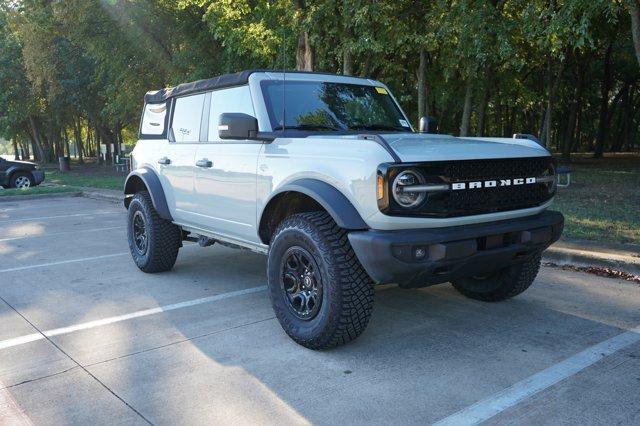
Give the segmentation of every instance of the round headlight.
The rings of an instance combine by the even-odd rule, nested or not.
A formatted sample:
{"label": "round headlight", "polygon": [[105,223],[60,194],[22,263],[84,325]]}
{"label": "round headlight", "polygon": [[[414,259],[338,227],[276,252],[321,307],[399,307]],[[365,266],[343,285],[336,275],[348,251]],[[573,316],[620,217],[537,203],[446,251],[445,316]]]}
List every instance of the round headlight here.
{"label": "round headlight", "polygon": [[406,191],[405,187],[416,185],[425,184],[425,179],[419,172],[412,170],[405,170],[397,175],[393,182],[392,189],[393,196],[396,202],[401,206],[407,208],[412,208],[417,206],[423,202],[426,197],[426,193],[422,192],[414,192]]}

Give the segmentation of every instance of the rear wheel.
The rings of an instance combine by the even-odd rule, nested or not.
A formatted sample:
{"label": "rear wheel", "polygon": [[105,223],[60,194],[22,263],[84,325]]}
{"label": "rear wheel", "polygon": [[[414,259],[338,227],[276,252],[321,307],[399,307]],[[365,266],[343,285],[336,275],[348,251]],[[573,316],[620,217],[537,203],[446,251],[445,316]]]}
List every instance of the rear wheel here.
{"label": "rear wheel", "polygon": [[527,260],[499,271],[481,276],[464,278],[456,280],[452,282],[453,286],[462,294],[473,299],[485,301],[501,301],[518,295],[530,287],[537,275],[541,261],[541,254],[538,253]]}
{"label": "rear wheel", "polygon": [[360,264],[351,247],[345,230],[339,227],[327,213],[323,212],[300,213],[286,218],[278,227],[273,236],[268,257],[268,281],[271,300],[276,315],[285,332],[297,343],[311,349],[325,349],[346,343],[358,337],[365,329],[371,316],[374,296],[373,283]]}
{"label": "rear wheel", "polygon": [[168,271],[174,266],[182,239],[179,227],[167,220],[160,218],[154,207],[149,194],[145,191],[137,193],[133,198],[128,209],[128,239],[131,255],[138,268],[145,272],[150,273]]}
{"label": "rear wheel", "polygon": [[35,181],[31,173],[25,172],[16,172],[11,176],[9,187],[12,188],[26,189],[35,185]]}

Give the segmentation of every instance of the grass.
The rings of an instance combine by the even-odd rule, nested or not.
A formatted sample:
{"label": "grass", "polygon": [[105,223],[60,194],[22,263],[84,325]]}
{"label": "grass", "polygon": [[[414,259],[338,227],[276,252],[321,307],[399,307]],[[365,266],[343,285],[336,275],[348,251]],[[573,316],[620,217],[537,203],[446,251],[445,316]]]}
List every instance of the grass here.
{"label": "grass", "polygon": [[571,185],[567,188],[560,188],[553,208],[562,212],[565,216],[564,238],[569,238],[599,241],[605,243],[627,243],[640,244],[640,154],[613,154],[601,159],[594,159],[586,155],[575,155],[573,162],[565,165],[573,170]]}
{"label": "grass", "polygon": [[81,168],[77,166],[72,166],[72,171],[63,173],[56,169],[45,168],[46,178],[46,183],[64,186],[72,186],[78,188],[88,187],[123,190],[126,173],[115,174],[112,172],[104,169],[104,167],[96,166],[90,167],[86,166]]}
{"label": "grass", "polygon": [[112,166],[103,166],[92,164],[87,164],[81,165],[74,162],[71,166],[71,171],[63,173],[53,164],[46,164],[42,168],[45,172],[45,182],[39,186],[27,189],[16,189],[0,190],[0,196],[23,195],[31,195],[80,191],[85,188],[96,188],[122,190],[127,173],[125,172],[116,172]]}
{"label": "grass", "polygon": [[23,196],[43,194],[57,193],[74,192],[79,190],[77,188],[61,186],[40,186],[26,189],[8,189],[4,190],[0,187],[0,197],[13,196]]}

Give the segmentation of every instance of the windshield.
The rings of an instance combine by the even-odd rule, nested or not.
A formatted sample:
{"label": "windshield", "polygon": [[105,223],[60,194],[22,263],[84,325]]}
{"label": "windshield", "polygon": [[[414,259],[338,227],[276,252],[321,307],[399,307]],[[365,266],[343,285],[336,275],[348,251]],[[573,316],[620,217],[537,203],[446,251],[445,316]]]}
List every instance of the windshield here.
{"label": "windshield", "polygon": [[[382,87],[340,83],[304,81],[287,81],[283,90],[282,81],[263,81],[261,85],[273,131],[287,129],[330,131],[368,130],[389,131],[411,131],[410,126],[387,90]],[[286,122],[283,122],[283,95],[285,99],[285,108]]]}

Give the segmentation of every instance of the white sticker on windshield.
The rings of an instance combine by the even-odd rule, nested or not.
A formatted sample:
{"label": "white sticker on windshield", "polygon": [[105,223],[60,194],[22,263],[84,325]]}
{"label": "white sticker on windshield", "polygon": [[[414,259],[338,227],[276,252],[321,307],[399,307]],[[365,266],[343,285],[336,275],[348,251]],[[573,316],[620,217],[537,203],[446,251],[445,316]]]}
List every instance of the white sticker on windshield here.
{"label": "white sticker on windshield", "polygon": [[409,123],[406,120],[400,119],[398,120],[400,125],[404,127],[409,127]]}

